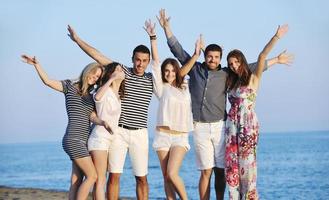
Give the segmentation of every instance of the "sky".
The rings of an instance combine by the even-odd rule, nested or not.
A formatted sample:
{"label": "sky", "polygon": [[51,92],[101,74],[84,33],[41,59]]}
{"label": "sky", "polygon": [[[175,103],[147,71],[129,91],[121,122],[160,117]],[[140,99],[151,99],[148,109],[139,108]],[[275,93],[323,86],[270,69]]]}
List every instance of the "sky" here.
{"label": "sky", "polygon": [[[70,24],[76,31],[80,37],[113,60],[132,67],[131,58],[133,48],[141,43],[150,46],[147,34],[142,28],[146,19],[156,20],[156,16],[161,8],[165,8],[169,16],[173,32],[187,52],[193,53],[195,42],[199,34],[203,34],[206,44],[215,43],[221,45],[224,49],[222,65],[226,67],[226,54],[233,49],[241,49],[249,62],[254,62],[268,40],[273,36],[278,25],[288,23],[290,27],[288,34],[278,42],[268,58],[274,57],[285,49],[295,55],[293,66],[275,65],[264,73],[258,93],[256,108],[261,127],[261,133],[272,132],[292,132],[329,130],[329,94],[328,79],[329,65],[327,59],[329,55],[329,15],[327,10],[329,3],[325,0],[274,0],[264,1],[260,0],[212,1],[207,0],[201,1],[149,1],[145,0],[135,1],[62,0],[50,1],[32,0],[28,1],[10,0],[2,0],[0,14],[0,62],[1,72],[0,87],[1,91],[0,116],[0,143],[59,141],[64,134],[67,123],[64,95],[43,85],[32,66],[23,63],[20,59],[21,54],[35,55],[51,78],[59,80],[78,77],[81,71],[92,59],[85,55],[67,36],[67,25]],[[161,58],[173,57],[167,46],[165,35],[157,23],[159,51]],[[156,121],[157,99],[153,97],[149,111],[149,129],[152,136]],[[201,55],[198,61],[204,61]]]}

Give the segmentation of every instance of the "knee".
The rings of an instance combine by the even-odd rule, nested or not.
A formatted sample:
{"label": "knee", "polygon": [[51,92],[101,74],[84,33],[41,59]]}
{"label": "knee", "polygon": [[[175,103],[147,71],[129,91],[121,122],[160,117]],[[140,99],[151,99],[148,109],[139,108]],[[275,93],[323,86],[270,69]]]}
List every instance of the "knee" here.
{"label": "knee", "polygon": [[83,175],[79,176],[72,176],[71,179],[71,185],[73,186],[80,185],[82,183],[83,179]]}
{"label": "knee", "polygon": [[174,182],[172,181],[176,179],[175,178],[179,175],[177,173],[169,170],[166,174],[166,180],[169,182]]}
{"label": "knee", "polygon": [[87,179],[93,182],[96,182],[98,178],[98,176],[96,172],[93,172],[91,173],[87,175],[86,174],[86,179]]}
{"label": "knee", "polygon": [[97,178],[96,184],[102,186],[104,186],[106,182],[106,176],[104,175],[98,175]]}
{"label": "knee", "polygon": [[141,176],[143,177],[135,176],[136,182],[136,183],[140,185],[147,186],[148,185],[147,176]]}
{"label": "knee", "polygon": [[206,170],[202,170],[201,173],[201,177],[203,178],[210,179],[212,174],[212,169],[208,169]]}
{"label": "knee", "polygon": [[116,173],[110,173],[109,178],[109,182],[112,184],[118,184],[120,180],[120,175],[122,174]]}

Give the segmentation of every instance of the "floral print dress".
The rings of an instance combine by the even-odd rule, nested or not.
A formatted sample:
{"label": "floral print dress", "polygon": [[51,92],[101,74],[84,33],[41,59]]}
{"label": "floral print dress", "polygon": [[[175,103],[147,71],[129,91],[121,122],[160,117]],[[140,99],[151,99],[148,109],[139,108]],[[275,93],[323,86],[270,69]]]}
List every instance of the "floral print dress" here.
{"label": "floral print dress", "polygon": [[241,86],[235,90],[231,90],[228,94],[228,98],[231,105],[226,124],[226,145],[225,162],[226,178],[229,188],[229,194],[230,200],[237,200],[244,199],[253,200],[258,199],[258,196],[256,188],[257,170],[256,163],[256,150],[259,133],[259,126],[256,114],[254,110],[256,97],[256,92],[251,88],[245,86]]}

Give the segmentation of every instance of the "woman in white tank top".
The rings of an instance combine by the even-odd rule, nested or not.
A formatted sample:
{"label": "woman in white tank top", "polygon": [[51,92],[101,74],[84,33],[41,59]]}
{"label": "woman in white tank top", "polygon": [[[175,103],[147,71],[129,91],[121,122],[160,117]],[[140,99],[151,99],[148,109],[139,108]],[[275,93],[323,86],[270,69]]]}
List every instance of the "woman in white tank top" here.
{"label": "woman in white tank top", "polygon": [[[151,21],[146,21],[144,28],[150,37],[152,57],[152,69],[154,85],[154,90],[155,94],[159,100],[159,104],[157,116],[157,122],[156,131],[153,144],[153,147],[157,153],[160,163],[164,181],[164,187],[167,199],[176,199],[176,193],[179,195],[180,199],[184,200],[188,199],[183,180],[179,175],[179,170],[186,153],[190,148],[188,140],[188,132],[193,131],[193,120],[191,108],[191,98],[187,82],[180,74],[180,69],[178,61],[172,58],[168,58],[160,65],[156,41],[155,28],[155,24],[152,24]],[[198,40],[195,47],[195,52],[191,59],[187,62],[185,66],[194,64],[200,55],[202,42]]]}

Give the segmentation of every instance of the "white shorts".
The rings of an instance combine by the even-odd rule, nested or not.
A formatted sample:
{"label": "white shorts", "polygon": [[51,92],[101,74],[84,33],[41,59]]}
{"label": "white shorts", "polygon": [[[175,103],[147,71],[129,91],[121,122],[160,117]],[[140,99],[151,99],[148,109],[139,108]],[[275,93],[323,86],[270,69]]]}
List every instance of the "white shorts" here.
{"label": "white shorts", "polygon": [[195,147],[197,164],[199,170],[210,169],[214,167],[221,168],[225,169],[225,121],[220,120],[222,121],[209,123],[194,122],[194,127],[193,138]]}
{"label": "white shorts", "polygon": [[130,130],[119,127],[117,134],[113,141],[111,145],[111,149],[109,152],[109,171],[112,173],[122,173],[123,171],[126,155],[128,151],[134,175],[137,176],[146,176],[148,172],[148,132],[146,128],[142,129],[134,130]]}
{"label": "white shorts", "polygon": [[172,134],[159,131],[156,131],[155,137],[154,138],[152,147],[153,147],[155,151],[169,151],[170,148],[176,146],[180,146],[185,148],[187,152],[190,148],[190,147],[188,139],[188,133],[176,134]]}
{"label": "white shorts", "polygon": [[91,151],[98,150],[109,151],[109,150],[111,146],[112,140],[113,142],[113,137],[110,138],[100,137],[94,135],[90,135],[90,136],[88,140],[88,150]]}

